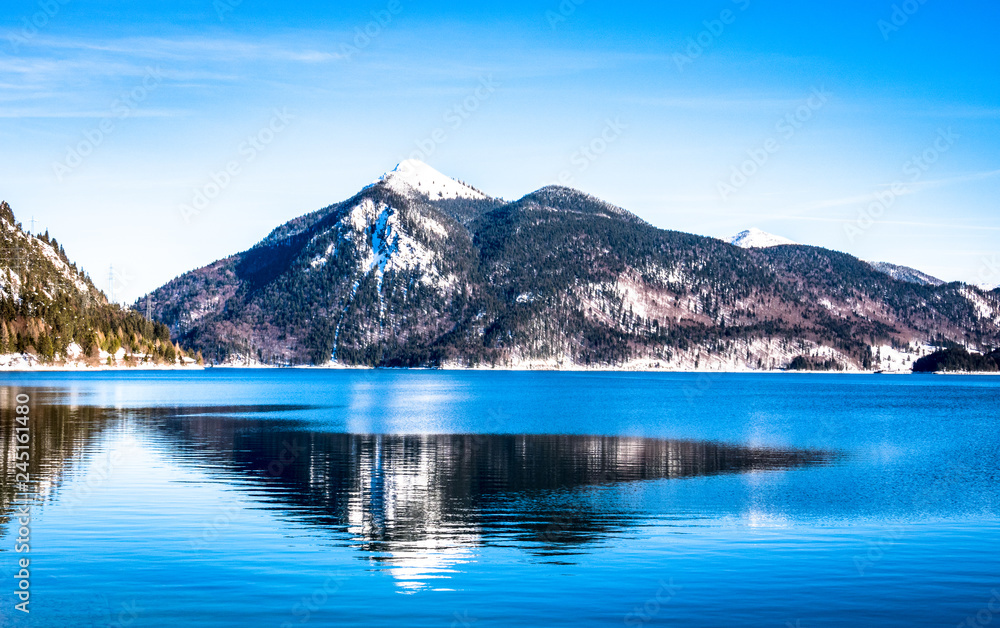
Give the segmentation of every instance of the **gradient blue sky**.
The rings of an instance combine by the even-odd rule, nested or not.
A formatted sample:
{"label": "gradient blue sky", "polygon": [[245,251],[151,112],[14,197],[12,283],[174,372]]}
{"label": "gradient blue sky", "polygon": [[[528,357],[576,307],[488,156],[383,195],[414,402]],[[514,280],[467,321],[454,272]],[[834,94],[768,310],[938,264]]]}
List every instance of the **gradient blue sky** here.
{"label": "gradient blue sky", "polygon": [[[566,176],[572,186],[620,205],[660,227],[720,237],[754,226],[806,243],[919,268],[948,280],[1000,283],[1000,82],[999,4],[911,0],[897,30],[885,30],[900,2],[791,3],[758,0],[633,4],[585,0],[555,0],[460,3],[399,0],[396,12],[370,41],[355,47],[356,33],[389,7],[388,1],[267,3],[255,0],[180,0],[169,3],[77,0],[6,1],[0,26],[0,192],[25,224],[33,215],[105,289],[109,264],[119,269],[117,296],[130,300],[185,271],[249,247],[285,220],[347,198],[442,130],[426,162],[493,195],[514,199]],[[240,170],[201,214],[186,222],[179,209],[232,161]],[[777,151],[725,199],[718,186],[771,139]],[[111,130],[79,165],[58,177],[53,166],[103,124]],[[276,109],[295,117],[253,158],[241,144],[270,124]],[[483,79],[498,85],[458,127],[446,113],[473,95]],[[877,197],[895,184],[900,192],[860,233],[846,230]],[[610,119],[625,126],[595,159],[581,159],[578,150],[602,135]],[[827,95],[791,133],[777,122],[805,105],[817,88]],[[911,159],[933,148],[941,130],[951,130],[949,143],[915,179]],[[705,47],[680,68],[677,60],[699,36]],[[145,81],[150,89],[122,109],[122,102]]]}

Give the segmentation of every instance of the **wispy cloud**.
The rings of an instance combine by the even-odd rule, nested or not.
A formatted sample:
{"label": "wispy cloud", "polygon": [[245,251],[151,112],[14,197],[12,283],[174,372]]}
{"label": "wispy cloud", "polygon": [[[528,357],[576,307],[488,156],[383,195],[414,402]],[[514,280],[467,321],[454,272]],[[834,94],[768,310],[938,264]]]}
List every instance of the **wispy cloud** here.
{"label": "wispy cloud", "polygon": [[[18,55],[0,54],[0,102],[5,103],[0,118],[93,118],[106,116],[109,103],[137,89],[152,71],[174,90],[183,89],[205,93],[235,85],[259,82],[262,76],[284,75],[299,76],[290,66],[318,67],[337,62],[342,55],[281,38],[254,40],[201,37],[162,38],[147,37],[98,40],[40,35],[22,44]],[[139,114],[148,117],[175,117],[188,114],[182,110],[152,109]],[[261,73],[262,64],[270,64],[271,73]]]}
{"label": "wispy cloud", "polygon": [[[74,38],[37,37],[24,45],[26,54],[43,52],[50,57],[55,51],[99,54],[132,58],[167,60],[194,60],[199,61],[222,60],[236,63],[240,62],[266,60],[303,63],[322,63],[342,59],[343,55],[338,52],[302,47],[276,38],[270,41],[257,39],[253,41],[229,38],[194,37],[190,38],[162,38],[144,37],[97,41]],[[0,31],[0,38],[4,37],[4,33]]]}
{"label": "wispy cloud", "polygon": [[734,111],[761,110],[779,110],[784,111],[802,104],[803,97],[776,98],[772,96],[764,96],[732,97],[720,95],[695,97],[687,96],[666,96],[650,98],[634,98],[622,99],[623,102],[640,105],[668,109],[684,109],[698,111]]}
{"label": "wispy cloud", "polygon": [[[113,116],[111,110],[87,110],[83,111],[59,110],[48,111],[40,109],[28,109],[16,110],[6,109],[0,111],[0,118],[7,119],[101,119]],[[129,112],[129,118],[173,118],[191,115],[191,112],[183,110],[157,109],[143,109]]]}
{"label": "wispy cloud", "polygon": [[[938,229],[960,230],[975,231],[1000,231],[1000,226],[986,226],[979,224],[970,224],[939,222],[913,221],[889,220],[880,220],[879,224],[884,225],[907,226]],[[773,218],[781,218],[789,220],[816,222],[847,223],[852,221],[843,219],[805,216],[791,216],[776,216]]]}
{"label": "wispy cloud", "polygon": [[[905,183],[902,190],[893,192],[896,197],[913,195],[926,190],[962,183],[985,180],[1000,176],[1000,170],[984,171],[946,178]],[[888,183],[879,185],[876,191],[851,196],[820,200],[800,205],[793,209],[803,211],[809,211],[859,205],[870,202],[877,197],[879,191],[888,190],[895,186],[898,188],[899,183]]]}

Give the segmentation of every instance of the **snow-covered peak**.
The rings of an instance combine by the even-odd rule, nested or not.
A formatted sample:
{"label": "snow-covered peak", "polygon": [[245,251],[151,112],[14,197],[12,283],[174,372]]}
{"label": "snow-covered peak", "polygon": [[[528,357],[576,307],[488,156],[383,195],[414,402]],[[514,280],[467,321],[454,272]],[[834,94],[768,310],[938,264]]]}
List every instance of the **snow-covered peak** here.
{"label": "snow-covered peak", "polygon": [[459,198],[479,200],[488,198],[486,195],[439,172],[430,166],[418,160],[406,160],[397,165],[396,168],[380,177],[375,183],[384,182],[394,190],[405,194],[414,191],[426,196],[431,200],[455,199]]}
{"label": "snow-covered peak", "polygon": [[728,239],[731,244],[743,248],[766,248],[785,245],[795,245],[797,243],[789,239],[768,233],[756,228],[751,228],[740,233]]}

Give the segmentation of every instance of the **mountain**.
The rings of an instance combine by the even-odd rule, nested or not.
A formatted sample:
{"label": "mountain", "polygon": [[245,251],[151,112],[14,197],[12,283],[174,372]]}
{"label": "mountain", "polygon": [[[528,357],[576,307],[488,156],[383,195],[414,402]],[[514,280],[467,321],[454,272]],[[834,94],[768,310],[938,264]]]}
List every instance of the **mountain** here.
{"label": "mountain", "polygon": [[898,280],[924,286],[943,286],[946,282],[937,278],[912,268],[892,264],[884,262],[868,262],[873,268],[890,276]]}
{"label": "mountain", "polygon": [[176,339],[200,350],[213,361],[254,360],[267,363],[391,366],[481,366],[568,368],[763,369],[800,364],[833,368],[906,370],[935,343],[950,341],[970,346],[993,346],[1000,341],[1000,295],[958,284],[923,286],[898,280],[849,255],[813,247],[793,245],[746,249],[712,238],[658,229],[623,209],[567,187],[549,186],[510,203],[490,197],[419,162],[405,162],[351,198],[282,224],[253,248],[180,276],[149,295],[156,319],[169,325]]}
{"label": "mountain", "polygon": [[[867,262],[876,270],[886,274],[900,281],[926,286],[941,286],[947,282],[912,268],[883,262]],[[756,228],[751,228],[727,239],[729,243],[742,248],[768,248],[777,246],[796,245],[794,241],[786,238],[768,233]],[[978,288],[988,291],[994,287],[980,286]]]}
{"label": "mountain", "polygon": [[32,366],[38,363],[82,366],[113,365],[136,365],[140,363],[188,363],[196,361],[171,342],[169,328],[109,302],[85,273],[69,260],[63,247],[47,233],[40,236],[25,233],[7,202],[0,202],[0,300],[0,369]]}
{"label": "mountain", "polygon": [[768,248],[777,246],[792,245],[798,244],[790,239],[768,233],[756,228],[751,228],[729,238],[728,242],[733,245],[743,248]]}

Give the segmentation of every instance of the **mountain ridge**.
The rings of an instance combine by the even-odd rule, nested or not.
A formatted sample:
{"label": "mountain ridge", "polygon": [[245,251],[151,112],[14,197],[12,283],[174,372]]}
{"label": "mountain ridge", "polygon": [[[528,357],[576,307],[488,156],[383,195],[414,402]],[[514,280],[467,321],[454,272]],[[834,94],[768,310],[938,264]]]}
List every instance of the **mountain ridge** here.
{"label": "mountain ridge", "polygon": [[177,277],[149,295],[157,318],[170,326],[175,336],[222,363],[240,357],[267,363],[374,366],[467,366],[574,368],[764,369],[785,367],[799,356],[856,369],[901,368],[942,339],[986,346],[1000,339],[1000,310],[996,295],[963,285],[925,286],[897,280],[853,256],[799,244],[744,249],[715,239],[655,228],[628,211],[568,187],[548,186],[510,202],[492,198],[467,185],[439,180],[440,172],[411,166],[417,178],[399,179],[391,171],[347,200],[286,222],[250,249]]}

